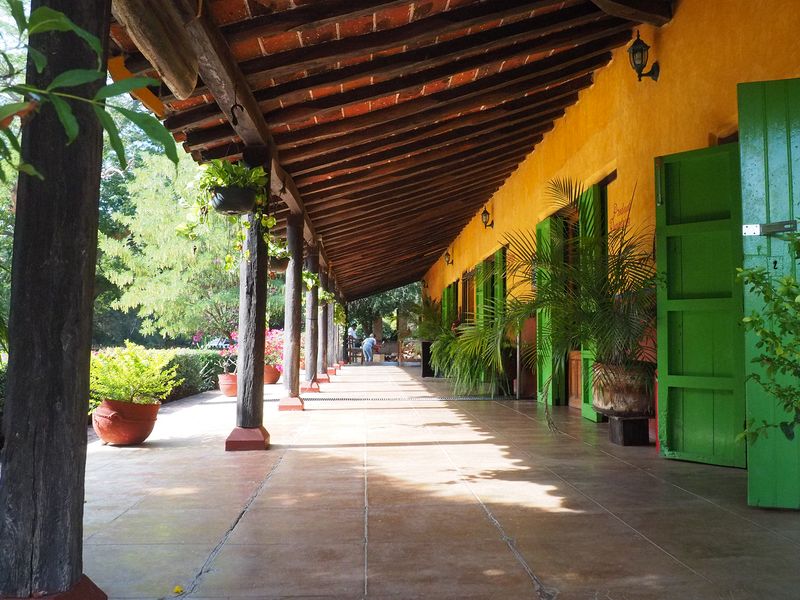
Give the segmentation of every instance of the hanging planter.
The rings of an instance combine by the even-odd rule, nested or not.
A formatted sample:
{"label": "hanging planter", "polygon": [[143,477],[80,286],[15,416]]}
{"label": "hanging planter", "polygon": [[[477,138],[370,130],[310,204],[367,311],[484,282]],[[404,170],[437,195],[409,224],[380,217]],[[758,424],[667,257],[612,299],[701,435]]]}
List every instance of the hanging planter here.
{"label": "hanging planter", "polygon": [[283,258],[270,258],[270,271],[277,273],[283,273],[287,270],[289,262],[289,257]]}
{"label": "hanging planter", "polygon": [[250,213],[255,209],[257,194],[256,190],[248,188],[244,188],[236,186],[228,187],[216,187],[211,190],[210,204],[218,212],[228,215],[238,215]]}

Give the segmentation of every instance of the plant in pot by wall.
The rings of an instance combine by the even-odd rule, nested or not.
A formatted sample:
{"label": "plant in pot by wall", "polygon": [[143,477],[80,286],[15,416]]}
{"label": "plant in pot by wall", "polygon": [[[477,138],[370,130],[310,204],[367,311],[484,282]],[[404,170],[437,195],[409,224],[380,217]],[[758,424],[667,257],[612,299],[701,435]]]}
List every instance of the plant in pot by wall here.
{"label": "plant in pot by wall", "polygon": [[[238,389],[237,386],[237,375],[238,347],[235,343],[219,351],[220,359],[220,367],[224,371],[218,375],[219,387],[221,392],[228,397],[236,397]],[[236,332],[231,332],[232,339],[236,340]]]}
{"label": "plant in pot by wall", "polygon": [[[507,240],[513,250],[508,269],[520,292],[509,303],[506,319],[519,323],[543,310],[549,316],[545,323],[540,323],[539,350],[552,353],[554,365],[552,380],[564,376],[568,352],[577,349],[591,349],[594,356],[592,371],[592,405],[596,411],[612,419],[612,442],[620,431],[621,419],[638,419],[636,426],[646,428],[646,419],[654,414],[656,288],[658,280],[655,267],[652,232],[645,229],[633,230],[628,221],[605,234],[592,227],[575,236],[555,235],[543,242],[537,239],[535,231],[513,234]],[[578,211],[584,191],[580,185],[568,180],[555,180],[549,183],[548,194],[557,207]],[[563,258],[570,255],[576,259],[568,261]]]}
{"label": "plant in pot by wall", "polygon": [[95,431],[103,442],[114,445],[130,445],[142,443],[152,432],[161,402],[182,380],[176,378],[177,365],[169,366],[174,357],[175,352],[151,352],[141,346],[127,342],[124,348],[111,348],[95,352],[91,359],[90,384],[91,399],[94,406],[92,421]]}
{"label": "plant in pot by wall", "polygon": [[278,382],[283,369],[284,330],[280,329],[268,329],[265,333],[264,375],[264,384],[274,384]]}

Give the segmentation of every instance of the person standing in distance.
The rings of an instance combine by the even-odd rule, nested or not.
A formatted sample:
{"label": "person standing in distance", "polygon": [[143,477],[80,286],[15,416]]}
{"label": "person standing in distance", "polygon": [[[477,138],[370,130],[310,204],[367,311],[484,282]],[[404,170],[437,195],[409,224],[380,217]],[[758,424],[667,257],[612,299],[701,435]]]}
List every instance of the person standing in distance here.
{"label": "person standing in distance", "polygon": [[364,363],[371,363],[373,360],[373,348],[376,344],[376,340],[374,334],[370,333],[370,335],[363,341],[362,346],[362,350],[364,358]]}

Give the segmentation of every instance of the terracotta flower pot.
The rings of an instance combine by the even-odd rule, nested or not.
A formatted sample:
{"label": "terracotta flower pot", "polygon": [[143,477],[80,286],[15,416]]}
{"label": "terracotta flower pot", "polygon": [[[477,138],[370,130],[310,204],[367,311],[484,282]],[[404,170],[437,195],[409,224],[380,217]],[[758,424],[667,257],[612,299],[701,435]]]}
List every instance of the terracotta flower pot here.
{"label": "terracotta flower pot", "polygon": [[218,374],[219,385],[220,391],[227,397],[237,397],[237,375],[228,373]]}
{"label": "terracotta flower pot", "polygon": [[277,383],[280,377],[280,371],[275,366],[266,364],[264,366],[264,384],[273,384]]}
{"label": "terracotta flower pot", "polygon": [[154,428],[160,404],[138,404],[109,400],[103,400],[100,406],[93,412],[92,419],[93,427],[99,438],[105,443],[115,445],[132,445],[139,444],[146,440]]}

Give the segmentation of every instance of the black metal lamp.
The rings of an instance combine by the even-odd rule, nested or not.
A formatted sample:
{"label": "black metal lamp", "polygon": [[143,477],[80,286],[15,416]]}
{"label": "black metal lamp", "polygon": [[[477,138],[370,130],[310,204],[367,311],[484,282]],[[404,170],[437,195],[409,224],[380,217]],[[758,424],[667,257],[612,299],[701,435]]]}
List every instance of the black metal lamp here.
{"label": "black metal lamp", "polygon": [[494,227],[493,219],[490,223],[490,214],[485,206],[481,214],[481,220],[485,228]]}
{"label": "black metal lamp", "polygon": [[444,257],[444,261],[446,265],[451,265],[453,264],[453,260],[450,254],[449,250],[445,252]]}
{"label": "black metal lamp", "polygon": [[647,66],[649,50],[650,46],[640,39],[639,31],[637,29],[637,38],[628,49],[629,58],[632,67],[636,73],[640,82],[643,77],[649,77],[657,82],[660,71],[659,63],[655,61],[649,71],[644,72],[645,67]]}

